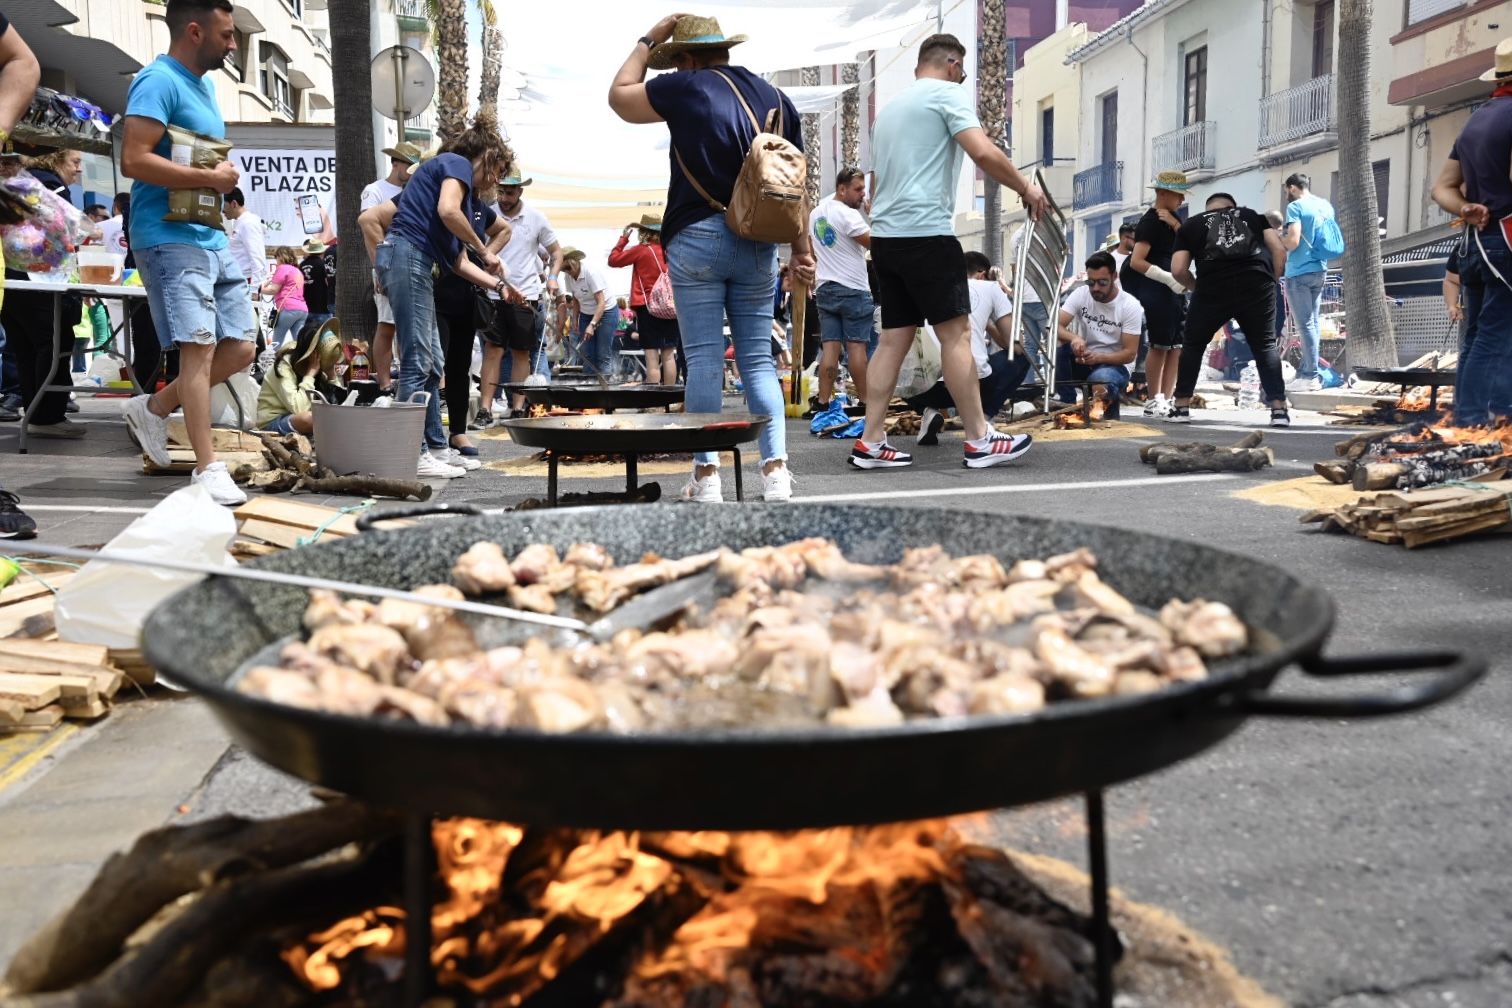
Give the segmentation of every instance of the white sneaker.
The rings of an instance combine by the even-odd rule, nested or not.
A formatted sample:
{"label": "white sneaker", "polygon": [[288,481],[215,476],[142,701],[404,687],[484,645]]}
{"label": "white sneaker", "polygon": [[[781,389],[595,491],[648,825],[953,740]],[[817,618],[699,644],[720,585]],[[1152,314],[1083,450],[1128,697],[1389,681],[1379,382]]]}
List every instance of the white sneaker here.
{"label": "white sneaker", "polygon": [[721,477],[718,472],[709,476],[701,478],[694,476],[682,489],[679,495],[679,500],[683,502],[710,503],[718,503],[723,502]]}
{"label": "white sneaker", "polygon": [[144,394],[127,400],[122,410],[128,429],[145,455],[157,466],[167,468],[172,464],[168,449],[167,419],[154,414],[149,408],[150,396]]}
{"label": "white sneaker", "polygon": [[1163,395],[1157,395],[1146,404],[1143,410],[1143,415],[1150,418],[1163,417],[1169,414],[1171,405]]}
{"label": "white sneaker", "polygon": [[916,443],[921,446],[932,446],[938,444],[938,435],[945,423],[945,415],[933,408],[925,408],[921,413],[919,429],[916,438]]}
{"label": "white sneaker", "polygon": [[460,467],[451,465],[448,461],[426,450],[420,454],[417,469],[417,477],[421,479],[450,479],[465,476],[466,470]]}
{"label": "white sneaker", "polygon": [[763,475],[763,500],[767,502],[786,502],[791,499],[794,480],[790,470],[785,464]]}
{"label": "white sneaker", "polygon": [[248,499],[246,495],[234,482],[225,463],[218,461],[192,473],[191,484],[205,486],[214,501],[224,506],[231,507],[246,503]]}
{"label": "white sneaker", "polygon": [[449,448],[443,461],[455,467],[459,467],[466,471],[473,471],[479,469],[482,464],[478,457],[463,455],[458,449]]}

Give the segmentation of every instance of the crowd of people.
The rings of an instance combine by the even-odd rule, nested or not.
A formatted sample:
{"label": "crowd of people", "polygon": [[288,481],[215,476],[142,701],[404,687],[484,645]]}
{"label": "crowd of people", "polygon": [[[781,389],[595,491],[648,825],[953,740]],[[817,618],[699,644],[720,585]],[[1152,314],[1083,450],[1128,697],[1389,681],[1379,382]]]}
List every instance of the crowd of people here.
{"label": "crowd of people", "polygon": [[[1208,193],[1201,214],[1183,211],[1192,184],[1177,170],[1157,173],[1150,207],[1084,262],[1084,281],[1062,299],[1055,319],[1031,290],[1014,306],[997,265],[964,249],[954,233],[954,196],[965,160],[1019,196],[1033,221],[1047,209],[1047,198],[982,130],[966,80],[967,49],[953,35],[932,35],[919,46],[913,84],[877,114],[871,174],[846,165],[779,258],[779,243],[741,228],[730,209],[757,130],[775,132],[801,153],[800,115],[782,90],[731,59],[743,36],[726,36],[714,18],[672,14],[638,38],[609,86],[608,106],[627,123],[664,124],[671,148],[666,209],[626,225],[606,263],[629,272],[629,295],[618,299],[583,250],[562,246],[546,214],[525,198],[532,183],[494,121],[481,117],[432,153],[405,142],[386,149],[390,170],[363,190],[359,228],[369,262],[378,325],[368,354],[377,395],[425,406],[424,434],[412,450],[418,478],[459,478],[480,465],[471,434],[524,410],[519,384],[549,379],[554,345],[588,378],[615,380],[633,348],[649,383],[686,383],[686,410],[713,414],[723,407],[728,354],[751,412],[773,418],[759,436],[763,499],[782,502],[793,494],[779,364],[786,352],[787,306],[797,286],[812,292],[807,353],[817,355],[817,407],[832,406],[843,363],[866,409],[847,461],[858,470],[908,467],[912,454],[888,442],[885,422],[903,364],[922,329],[938,346],[940,381],[909,400],[922,413],[918,445],[934,446],[951,409],[964,427],[963,466],[983,469],[1023,457],[1032,438],[1000,433],[991,421],[1054,353],[1061,382],[1104,400],[1110,417],[1141,391],[1147,415],[1184,423],[1211,336],[1230,323],[1245,333],[1275,427],[1289,424],[1287,392],[1319,385],[1319,313],[1327,265],[1343,245],[1333,209],[1299,172],[1288,178],[1285,216],[1243,207],[1227,192]],[[210,388],[255,364],[263,382],[256,420],[274,431],[311,433],[311,395],[330,394],[353,353],[334,317],[337,240],[329,228],[301,245],[270,248],[229,161],[208,169],[178,162],[169,152],[169,127],[219,139],[227,129],[206,78],[238,45],[230,0],[166,0],[169,50],[135,76],[125,112],[120,169],[135,184],[110,207],[87,207],[106,247],[127,254],[149,294],[133,328],[148,342],[136,365],[145,392],[123,406],[130,433],[150,459],[167,466],[167,416],[181,409],[196,463],[191,479],[225,505],[246,499],[212,448]],[[1473,227],[1458,276],[1469,291],[1467,358],[1479,368],[1461,388],[1460,417],[1473,423],[1512,411],[1505,327],[1512,269],[1504,222],[1512,213],[1512,186],[1505,177],[1509,102],[1493,100],[1474,114],[1433,195]],[[0,383],[0,420],[40,394],[28,434],[76,438],[67,393],[38,393],[55,380],[51,298],[17,291],[0,308],[6,339]],[[0,14],[0,133],[19,116],[35,86],[36,60]],[[221,194],[225,227],[166,218],[170,190],[207,188]],[[717,455],[699,454],[679,498],[692,503],[724,500]],[[27,164],[42,184],[64,194],[80,173],[78,152],[60,151]],[[1279,317],[1288,309],[1301,336],[1301,364],[1288,390],[1278,355]],[[1494,98],[1512,97],[1512,49],[1498,51]],[[20,523],[16,499],[0,494],[0,534]],[[71,335],[81,303],[65,299],[61,330]]]}

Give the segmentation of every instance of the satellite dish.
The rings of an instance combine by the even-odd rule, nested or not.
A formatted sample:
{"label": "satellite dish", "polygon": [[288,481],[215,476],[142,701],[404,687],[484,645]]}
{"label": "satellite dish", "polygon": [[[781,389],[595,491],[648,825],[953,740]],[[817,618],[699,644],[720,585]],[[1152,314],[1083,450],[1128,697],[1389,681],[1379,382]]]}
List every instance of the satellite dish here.
{"label": "satellite dish", "polygon": [[419,115],[431,102],[435,93],[436,81],[433,69],[423,54],[410,46],[396,45],[381,51],[374,58],[371,65],[371,82],[374,108],[379,114],[402,123]]}

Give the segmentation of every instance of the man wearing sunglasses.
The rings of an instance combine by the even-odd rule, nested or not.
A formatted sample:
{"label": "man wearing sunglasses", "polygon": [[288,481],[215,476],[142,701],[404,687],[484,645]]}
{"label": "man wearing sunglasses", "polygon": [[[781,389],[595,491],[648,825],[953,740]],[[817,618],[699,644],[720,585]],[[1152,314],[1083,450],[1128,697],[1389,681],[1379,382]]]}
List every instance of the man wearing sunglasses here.
{"label": "man wearing sunglasses", "polygon": [[954,234],[954,213],[963,155],[967,155],[992,178],[1021,196],[1031,217],[1037,220],[1049,204],[1043,192],[1026,179],[981,127],[972,93],[959,85],[966,80],[965,47],[953,35],[932,35],[921,43],[913,85],[881,112],[874,127],[875,186],[871,246],[883,332],[877,349],[868,365],[866,429],[853,447],[849,464],[867,470],[911,465],[912,456],[887,444],[884,423],[902,362],[920,325],[929,322],[940,340],[943,377],[966,431],[963,466],[981,468],[1013,461],[1029,449],[1029,438],[1004,436],[993,429],[983,411],[970,335],[971,302],[964,251]]}
{"label": "man wearing sunglasses", "polygon": [[1070,294],[1062,304],[1059,319],[1059,340],[1070,351],[1070,380],[1093,383],[1093,394],[1109,403],[1104,418],[1117,419],[1119,403],[1130,376],[1129,368],[1137,356],[1145,314],[1139,301],[1118,286],[1116,261],[1108,251],[1097,251],[1085,261],[1087,283]]}

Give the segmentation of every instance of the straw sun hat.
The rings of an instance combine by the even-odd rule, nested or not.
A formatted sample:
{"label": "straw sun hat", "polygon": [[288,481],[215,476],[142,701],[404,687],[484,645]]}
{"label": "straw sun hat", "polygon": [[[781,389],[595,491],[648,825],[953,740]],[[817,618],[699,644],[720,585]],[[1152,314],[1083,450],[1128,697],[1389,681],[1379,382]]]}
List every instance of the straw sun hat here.
{"label": "straw sun hat", "polygon": [[686,14],[676,22],[671,39],[654,47],[648,58],[648,68],[660,70],[673,69],[676,56],[686,52],[713,49],[725,49],[748,40],[746,35],[724,36],[717,19]]}

